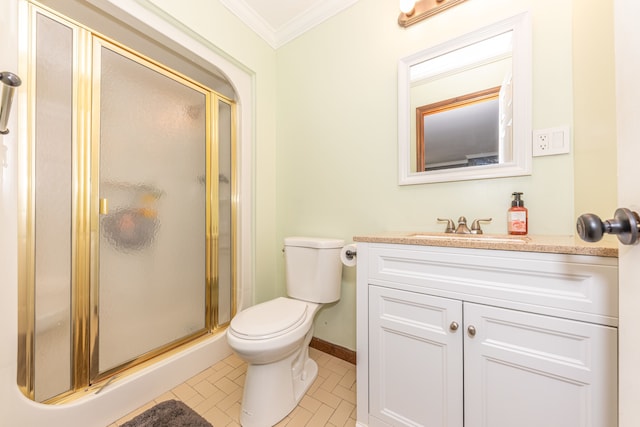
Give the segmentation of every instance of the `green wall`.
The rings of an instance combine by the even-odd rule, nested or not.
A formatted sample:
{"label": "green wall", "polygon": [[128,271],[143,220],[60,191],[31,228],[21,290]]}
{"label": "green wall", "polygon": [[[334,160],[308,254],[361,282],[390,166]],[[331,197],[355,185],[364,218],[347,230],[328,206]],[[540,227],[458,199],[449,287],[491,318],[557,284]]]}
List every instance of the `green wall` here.
{"label": "green wall", "polygon": [[[612,10],[612,1],[576,0],[471,0],[404,30],[397,25],[397,0],[363,0],[274,51],[216,1],[190,0],[191,8],[170,0],[153,0],[154,5],[252,71],[256,82],[255,113],[255,301],[260,302],[285,293],[282,248],[283,237],[294,235],[336,237],[351,241],[352,236],[387,231],[441,231],[435,217],[494,218],[493,223],[483,228],[490,233],[506,233],[506,213],[512,191],[522,191],[529,211],[531,234],[573,235],[576,216],[587,210],[607,216],[615,210],[616,171]],[[526,10],[531,12],[533,31],[533,130],[570,124],[573,142],[571,154],[534,159],[532,176],[449,183],[398,186],[397,145],[397,67],[399,58]],[[344,267],[342,300],[323,309],[317,317],[315,335],[330,342],[355,350],[355,269]]]}

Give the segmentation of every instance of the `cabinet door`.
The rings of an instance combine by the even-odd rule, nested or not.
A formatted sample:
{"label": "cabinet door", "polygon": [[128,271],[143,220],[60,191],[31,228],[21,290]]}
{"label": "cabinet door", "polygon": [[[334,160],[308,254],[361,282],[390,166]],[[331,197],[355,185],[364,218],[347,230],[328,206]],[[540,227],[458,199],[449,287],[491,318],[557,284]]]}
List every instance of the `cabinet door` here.
{"label": "cabinet door", "polygon": [[398,426],[463,427],[462,351],[462,301],[373,286],[369,286],[369,344],[370,426]]}
{"label": "cabinet door", "polygon": [[[464,332],[465,418],[465,427],[608,427],[617,426],[617,329],[599,325],[469,303],[464,303],[465,328]],[[475,327],[475,336],[469,333],[469,327]]]}

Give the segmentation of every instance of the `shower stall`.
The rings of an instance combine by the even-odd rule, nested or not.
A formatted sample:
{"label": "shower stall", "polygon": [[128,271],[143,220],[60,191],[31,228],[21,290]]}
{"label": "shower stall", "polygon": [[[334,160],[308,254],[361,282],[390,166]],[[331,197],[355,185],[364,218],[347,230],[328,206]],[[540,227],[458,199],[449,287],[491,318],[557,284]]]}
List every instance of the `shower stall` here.
{"label": "shower stall", "polygon": [[20,154],[19,305],[18,384],[25,395],[38,402],[61,403],[88,391],[95,392],[116,378],[172,350],[219,332],[230,320],[235,309],[235,235],[237,190],[236,179],[236,107],[233,91],[226,88],[221,79],[172,54],[164,53],[169,65],[153,56],[159,51],[146,40],[140,41],[144,54],[35,2],[25,4],[21,53],[27,68],[27,143]]}

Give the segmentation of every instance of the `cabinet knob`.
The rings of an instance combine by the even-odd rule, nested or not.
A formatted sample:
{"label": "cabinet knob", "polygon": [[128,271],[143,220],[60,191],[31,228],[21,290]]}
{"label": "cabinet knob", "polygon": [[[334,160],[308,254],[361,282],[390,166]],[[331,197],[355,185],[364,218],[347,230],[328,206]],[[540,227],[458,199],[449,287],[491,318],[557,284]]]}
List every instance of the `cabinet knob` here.
{"label": "cabinet knob", "polygon": [[469,336],[473,337],[474,336],[476,335],[476,328],[472,325],[467,328],[467,329]]}
{"label": "cabinet knob", "polygon": [[459,327],[459,324],[457,322],[453,321],[450,325],[450,330],[453,331],[457,331]]}

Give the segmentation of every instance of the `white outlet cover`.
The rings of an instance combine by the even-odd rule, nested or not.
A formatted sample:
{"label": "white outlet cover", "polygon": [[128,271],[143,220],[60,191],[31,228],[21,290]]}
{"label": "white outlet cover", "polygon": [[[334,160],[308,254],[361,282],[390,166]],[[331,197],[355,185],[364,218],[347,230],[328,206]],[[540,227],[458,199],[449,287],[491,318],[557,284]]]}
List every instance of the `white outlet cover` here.
{"label": "white outlet cover", "polygon": [[532,153],[534,157],[563,154],[566,154],[570,152],[570,142],[569,125],[560,127],[534,130],[532,140]]}

